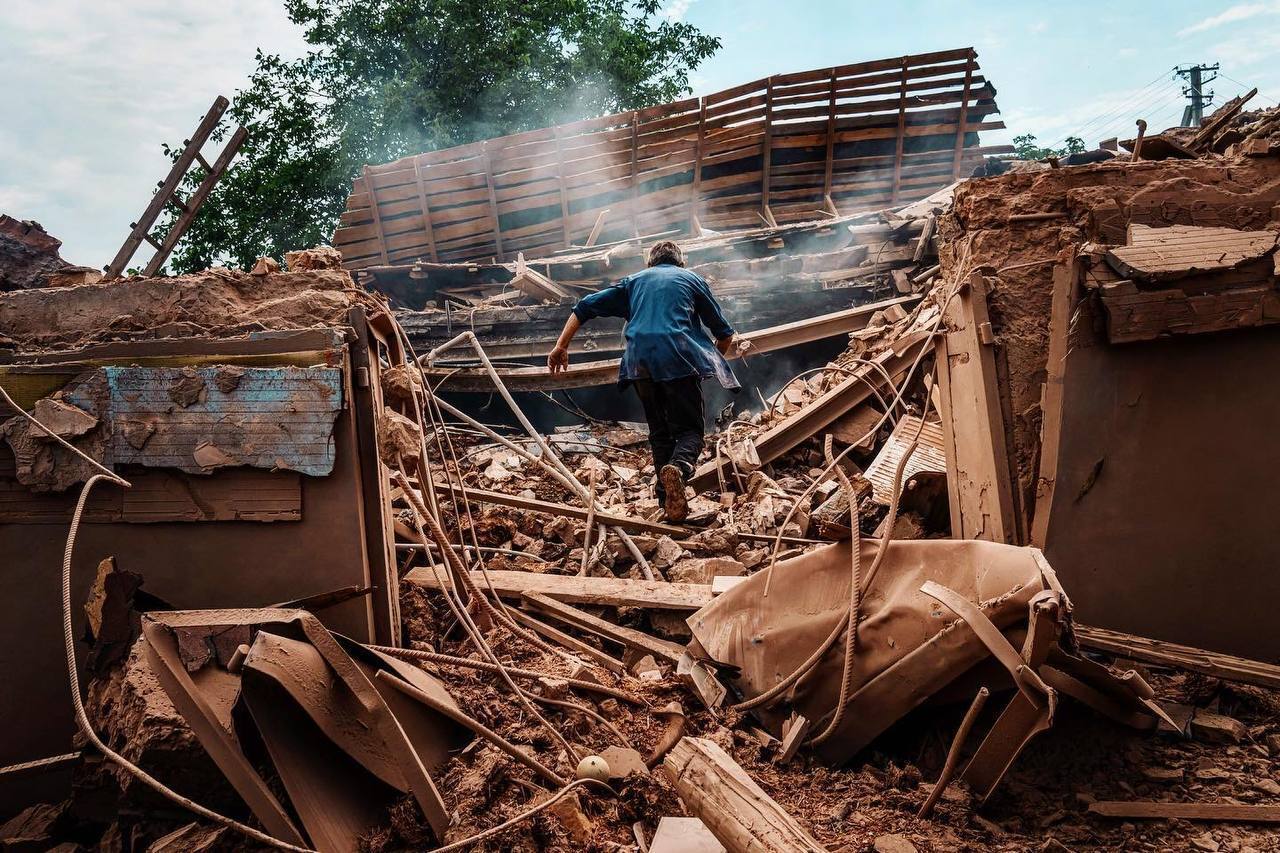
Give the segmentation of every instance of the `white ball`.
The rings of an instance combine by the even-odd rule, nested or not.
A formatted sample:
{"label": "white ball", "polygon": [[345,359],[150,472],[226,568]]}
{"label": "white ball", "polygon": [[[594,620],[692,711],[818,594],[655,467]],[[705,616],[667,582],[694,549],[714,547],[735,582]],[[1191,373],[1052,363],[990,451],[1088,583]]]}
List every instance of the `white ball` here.
{"label": "white ball", "polygon": [[577,779],[592,779],[607,783],[610,778],[610,769],[606,761],[598,755],[591,755],[582,759],[577,767],[576,774]]}

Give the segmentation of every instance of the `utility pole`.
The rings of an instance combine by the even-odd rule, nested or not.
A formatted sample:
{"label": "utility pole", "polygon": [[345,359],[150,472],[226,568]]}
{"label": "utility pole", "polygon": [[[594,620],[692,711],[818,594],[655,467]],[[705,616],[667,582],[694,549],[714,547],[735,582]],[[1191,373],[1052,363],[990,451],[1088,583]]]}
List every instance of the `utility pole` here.
{"label": "utility pole", "polygon": [[[1214,91],[1205,92],[1203,86],[1218,78],[1219,62],[1210,66],[1202,64],[1175,67],[1173,75],[1187,79],[1188,85],[1183,87],[1182,92],[1191,102],[1184,109],[1181,127],[1198,127],[1202,124],[1204,108],[1212,103]],[[1206,78],[1204,73],[1210,73],[1213,75]]]}

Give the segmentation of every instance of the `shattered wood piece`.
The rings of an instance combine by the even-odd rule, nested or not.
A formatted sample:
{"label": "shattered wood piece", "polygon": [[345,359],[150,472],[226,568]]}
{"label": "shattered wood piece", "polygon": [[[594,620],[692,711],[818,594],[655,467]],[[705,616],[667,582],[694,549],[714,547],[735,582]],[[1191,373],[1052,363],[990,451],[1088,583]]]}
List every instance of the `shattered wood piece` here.
{"label": "shattered wood piece", "polygon": [[725,848],[698,817],[679,817],[665,816],[660,819],[657,830],[649,847],[649,853],[725,853]]}
{"label": "shattered wood piece", "polygon": [[1134,223],[1129,226],[1128,237],[1129,245],[1113,247],[1106,252],[1107,263],[1124,278],[1153,282],[1168,281],[1192,275],[1230,270],[1275,251],[1278,234],[1273,231],[1244,231],[1228,228],[1179,225],[1157,228]]}
{"label": "shattered wood piece", "polygon": [[780,807],[717,743],[707,739],[686,737],[675,745],[664,761],[664,769],[680,797],[730,853],[788,853],[826,851],[790,814]]}
{"label": "shattered wood piece", "polygon": [[1146,819],[1172,819],[1241,822],[1280,823],[1280,805],[1247,805],[1227,803],[1194,803],[1151,801],[1100,801],[1089,804],[1088,809],[1090,813],[1108,817]]}
{"label": "shattered wood piece", "polygon": [[722,705],[727,695],[727,689],[717,678],[714,670],[704,661],[696,659],[687,650],[678,660],[676,668],[677,678],[690,690],[695,693],[707,708],[713,711]]}
{"label": "shattered wood piece", "polygon": [[1280,689],[1280,666],[1101,628],[1077,624],[1073,628],[1081,646],[1115,655],[1121,655],[1148,663],[1184,669],[1222,679],[1276,689]]}
{"label": "shattered wood piece", "polygon": [[517,259],[515,274],[509,283],[511,287],[537,300],[558,303],[564,298],[572,295],[569,290],[561,286],[546,276],[534,270],[528,266],[521,252]]}
{"label": "shattered wood piece", "polygon": [[508,609],[508,613],[523,625],[573,651],[585,655],[610,671],[621,674],[626,671],[621,661],[581,640],[544,623],[517,609]]}
{"label": "shattered wood piece", "polygon": [[[612,577],[588,577],[542,574],[518,571],[490,571],[487,575],[497,593],[505,598],[518,599],[525,593],[536,592],[554,599],[571,603],[609,606],[646,607],[680,610],[698,610],[712,600],[710,585],[683,584]],[[439,583],[428,569],[415,568],[405,576],[405,582],[431,589],[439,589]],[[471,572],[471,580],[478,588],[487,589],[486,576],[479,572]]]}
{"label": "shattered wood piece", "polygon": [[[589,512],[586,508],[567,505],[468,487],[466,491],[468,500],[505,506],[585,521]],[[594,518],[597,523],[610,527],[619,527],[629,532],[651,533],[685,539],[691,532],[684,528],[633,517],[597,511]],[[437,482],[436,489],[447,494],[456,489],[447,483]]]}
{"label": "shattered wood piece", "polygon": [[947,462],[944,446],[944,435],[941,423],[933,420],[925,422],[922,429],[920,418],[912,414],[901,418],[887,441],[866,471],[866,479],[871,482],[873,500],[887,507],[893,498],[895,476],[900,461],[919,431],[918,443],[907,462],[898,487],[902,490],[914,476],[923,472],[946,474]]}
{"label": "shattered wood piece", "polygon": [[642,652],[653,655],[656,659],[675,664],[685,652],[684,646],[652,636],[636,629],[620,626],[550,597],[536,592],[527,592],[522,595],[523,601],[543,615],[549,616],[563,623]]}
{"label": "shattered wood piece", "polygon": [[780,751],[775,758],[775,762],[779,764],[787,764],[795,757],[808,734],[811,727],[811,721],[802,715],[793,714],[784,725],[783,737]]}
{"label": "shattered wood piece", "polygon": [[1280,323],[1280,295],[1271,284],[1233,288],[1213,293],[1193,294],[1174,288],[1114,294],[1105,289],[1101,301],[1106,315],[1108,342],[1115,344],[1153,340],[1177,334],[1196,334]]}
{"label": "shattered wood piece", "polygon": [[1214,112],[1187,144],[1187,148],[1196,151],[1204,150],[1218,133],[1225,126],[1240,113],[1244,106],[1258,91],[1256,87],[1243,95],[1233,98]]}
{"label": "shattered wood piece", "polygon": [[[871,359],[875,366],[862,364],[837,385],[777,424],[753,441],[762,465],[773,461],[805,440],[821,433],[827,426],[871,397],[883,382],[884,373],[896,378],[908,369],[930,336],[922,331],[903,337],[891,348]],[[718,471],[724,464],[724,460],[714,460],[701,466],[688,484],[699,490],[712,488],[717,481]]]}

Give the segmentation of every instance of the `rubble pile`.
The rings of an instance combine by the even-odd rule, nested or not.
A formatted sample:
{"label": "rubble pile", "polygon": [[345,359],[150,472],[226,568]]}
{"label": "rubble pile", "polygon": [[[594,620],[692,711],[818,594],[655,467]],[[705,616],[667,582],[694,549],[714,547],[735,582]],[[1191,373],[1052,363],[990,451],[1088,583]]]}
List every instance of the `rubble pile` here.
{"label": "rubble pile", "polygon": [[[270,843],[320,850],[476,849],[653,851],[1274,850],[1280,814],[1280,650],[1268,631],[1275,547],[1268,523],[1274,401],[1265,392],[1277,358],[1280,157],[1270,151],[1273,115],[1241,113],[1241,100],[1194,133],[1157,134],[1124,155],[1085,165],[1043,163],[960,182],[916,204],[837,223],[856,239],[874,232],[893,257],[867,270],[865,242],[825,248],[859,257],[846,280],[893,298],[864,307],[843,354],[721,414],[690,486],[688,518],[676,525],[661,517],[643,424],[595,420],[540,432],[512,396],[534,369],[494,367],[476,330],[454,332],[420,356],[385,300],[354,285],[335,250],[314,250],[239,270],[12,293],[0,298],[4,376],[29,412],[0,421],[4,525],[59,532],[31,550],[57,556],[79,485],[101,464],[133,482],[89,498],[82,542],[66,542],[85,671],[89,728],[55,763],[74,772],[72,793],[31,805],[0,827],[3,849],[223,850]],[[500,414],[440,393],[455,379],[493,392]],[[32,690],[67,703],[63,671]],[[521,267],[533,293],[554,278]],[[91,583],[71,545],[99,567]],[[55,457],[62,476],[33,480]]]}
{"label": "rubble pile", "polygon": [[101,275],[91,268],[76,266],[62,259],[59,253],[61,241],[51,236],[36,222],[16,219],[6,214],[0,214],[0,292],[35,288],[68,286],[96,281]]}

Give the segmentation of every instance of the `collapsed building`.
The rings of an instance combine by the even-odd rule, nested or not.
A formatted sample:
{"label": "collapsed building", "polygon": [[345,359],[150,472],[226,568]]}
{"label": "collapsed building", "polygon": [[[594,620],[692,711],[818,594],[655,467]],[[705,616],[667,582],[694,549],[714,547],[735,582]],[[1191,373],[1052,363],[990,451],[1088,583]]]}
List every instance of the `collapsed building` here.
{"label": "collapsed building", "polygon": [[[11,733],[0,754],[1,843],[19,849],[237,850],[248,844],[315,850],[497,848],[647,850],[1272,849],[1280,816],[1280,650],[1266,627],[1276,549],[1266,523],[1277,460],[1267,440],[1275,343],[1280,117],[1229,103],[1198,131],[1158,133],[1071,163],[987,163],[976,133],[993,125],[994,93],[969,49],[781,76],[696,100],[366,168],[330,249],[304,251],[254,269],[28,290],[0,295],[1,386],[16,408],[0,424],[1,537],[11,558],[3,574],[0,720]],[[695,478],[687,523],[660,520],[640,425],[600,418],[542,430],[523,412],[521,392],[608,385],[616,375],[617,327],[586,339],[564,375],[534,366],[576,296],[638,267],[640,244],[676,235],[745,331],[747,358],[845,335],[841,353],[740,402],[721,422]]]}

